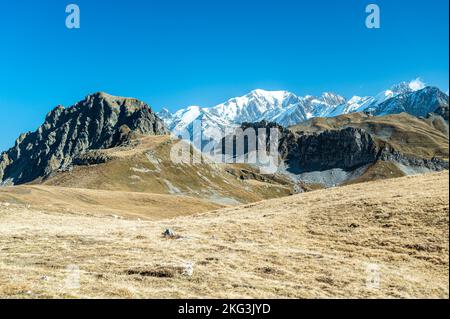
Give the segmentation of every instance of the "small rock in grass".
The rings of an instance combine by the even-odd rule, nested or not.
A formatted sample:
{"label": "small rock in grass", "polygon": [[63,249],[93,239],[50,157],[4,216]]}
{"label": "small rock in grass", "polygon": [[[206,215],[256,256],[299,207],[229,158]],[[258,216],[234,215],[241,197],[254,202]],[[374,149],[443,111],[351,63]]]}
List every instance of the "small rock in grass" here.
{"label": "small rock in grass", "polygon": [[169,238],[174,238],[175,236],[175,235],[172,229],[169,228],[165,230],[163,234],[164,237]]}

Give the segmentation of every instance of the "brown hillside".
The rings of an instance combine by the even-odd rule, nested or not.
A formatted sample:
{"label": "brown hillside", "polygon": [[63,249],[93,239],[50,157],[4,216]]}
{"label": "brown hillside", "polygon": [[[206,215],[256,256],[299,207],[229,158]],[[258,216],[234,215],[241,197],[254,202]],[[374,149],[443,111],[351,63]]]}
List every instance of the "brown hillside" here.
{"label": "brown hillside", "polygon": [[[153,221],[130,219],[117,219],[107,216],[60,212],[52,212],[16,204],[0,203],[0,247],[0,296],[18,298],[85,298],[89,297],[146,298],[449,298],[449,177],[448,172],[372,182],[317,191],[198,215]],[[74,268],[79,269],[79,286],[67,285]],[[165,238],[160,234],[169,226],[179,238]],[[379,285],[371,285],[374,268],[379,276]],[[191,264],[193,271],[191,276],[185,274],[186,264]]]}
{"label": "brown hillside", "polygon": [[[246,165],[228,165],[204,163],[200,164],[182,164],[171,162],[170,153],[172,146],[179,140],[173,140],[168,136],[148,136],[136,140],[134,145],[127,147],[121,147],[98,151],[95,156],[101,155],[110,159],[105,163],[87,166],[75,166],[71,172],[59,172],[45,181],[35,181],[45,185],[67,187],[161,194],[180,195],[203,199],[221,205],[228,205],[252,202],[270,198],[285,196],[292,193],[292,186],[289,180],[281,176],[260,176],[259,170]],[[247,179],[249,175],[254,175],[253,180]]]}

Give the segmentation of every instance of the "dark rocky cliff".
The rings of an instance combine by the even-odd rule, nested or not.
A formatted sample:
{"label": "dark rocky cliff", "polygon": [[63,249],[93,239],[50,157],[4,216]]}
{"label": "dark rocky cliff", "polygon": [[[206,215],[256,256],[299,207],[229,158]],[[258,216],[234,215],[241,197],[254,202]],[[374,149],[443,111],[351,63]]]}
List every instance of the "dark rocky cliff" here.
{"label": "dark rocky cliff", "polygon": [[278,149],[281,159],[285,161],[291,172],[296,174],[305,172],[326,170],[334,168],[341,168],[346,170],[350,170],[373,162],[376,160],[379,150],[374,140],[370,134],[359,128],[347,128],[339,130],[332,130],[319,133],[307,134],[297,134],[277,124],[264,122],[256,123],[245,123],[241,126],[244,130],[250,127],[255,129],[256,133],[260,128],[266,128],[266,136],[269,137],[270,128],[277,128],[279,132],[279,144]]}
{"label": "dark rocky cliff", "polygon": [[299,173],[315,171],[321,171],[336,168],[340,168],[346,170],[351,170],[356,168],[376,161],[378,152],[378,148],[374,140],[370,134],[361,129],[351,127],[340,130],[326,131],[322,133],[296,136],[292,133],[281,140],[280,147],[280,153],[282,157],[288,165],[291,172],[295,173]]}
{"label": "dark rocky cliff", "polygon": [[[361,128],[347,127],[313,133],[295,133],[275,123],[270,123],[264,121],[256,123],[244,123],[241,127],[244,131],[249,128],[254,128],[257,135],[259,130],[265,128],[267,138],[266,145],[258,145],[258,148],[262,147],[267,149],[269,132],[271,128],[278,129],[279,135],[278,149],[280,158],[284,161],[289,172],[295,174],[329,170],[338,168],[347,171],[352,171],[358,168],[380,160],[394,162],[407,166],[423,167],[436,172],[448,168],[448,161],[437,158],[426,159],[419,156],[406,155],[392,147],[385,141]],[[225,139],[235,138],[230,136]]]}

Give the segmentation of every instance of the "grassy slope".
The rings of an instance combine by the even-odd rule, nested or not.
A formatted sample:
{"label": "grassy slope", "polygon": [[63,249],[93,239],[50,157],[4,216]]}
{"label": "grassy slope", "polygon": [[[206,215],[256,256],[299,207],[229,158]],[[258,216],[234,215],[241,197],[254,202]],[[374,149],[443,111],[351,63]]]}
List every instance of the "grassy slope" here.
{"label": "grassy slope", "polygon": [[344,183],[343,185],[361,183],[384,179],[394,178],[406,176],[406,174],[400,169],[398,167],[395,163],[382,161],[378,161],[373,164],[369,166],[367,170],[360,176],[356,178]]}
{"label": "grassy slope", "polygon": [[170,151],[175,142],[167,136],[158,136],[154,137],[146,137],[140,140],[137,146],[130,148],[116,148],[103,151],[114,159],[104,164],[90,166],[77,167],[71,172],[60,173],[43,182],[44,185],[134,192],[141,192],[159,194],[179,194],[211,201],[221,204],[248,203],[270,198],[285,196],[291,194],[291,186],[287,183],[251,183],[239,179],[235,176],[226,172],[227,169],[245,168],[249,170],[256,170],[244,165],[190,164],[181,164],[173,163],[170,158]]}
{"label": "grassy slope", "polygon": [[[317,191],[198,215],[153,221],[119,220],[110,217],[49,212],[19,205],[0,206],[0,224],[8,227],[0,227],[0,296],[25,298],[38,297],[118,297],[122,298],[221,297],[229,298],[240,297],[315,297],[387,297],[391,298],[430,297],[449,298],[449,172],[442,173],[392,179]],[[378,290],[366,285],[368,263],[379,265],[381,282]],[[65,285],[67,275],[66,266],[76,264],[81,270],[79,289]],[[167,227],[172,227],[182,238],[178,240],[164,239],[160,233]],[[194,263],[193,277],[182,276],[179,267],[188,262]]]}
{"label": "grassy slope", "polygon": [[131,218],[138,218],[150,220],[169,218],[213,210],[224,206],[195,198],[184,196],[177,196],[162,194],[151,194],[145,193],[68,188],[49,186],[34,185],[32,186],[23,186],[0,188],[0,202],[17,204],[37,210],[42,210],[56,212],[73,212],[89,214],[94,213],[98,215],[103,215]]}

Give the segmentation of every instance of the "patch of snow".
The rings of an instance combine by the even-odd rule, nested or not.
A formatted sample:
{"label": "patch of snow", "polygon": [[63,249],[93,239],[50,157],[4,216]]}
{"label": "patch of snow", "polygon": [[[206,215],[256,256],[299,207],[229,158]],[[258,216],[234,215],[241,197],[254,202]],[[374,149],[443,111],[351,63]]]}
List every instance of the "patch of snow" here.
{"label": "patch of snow", "polygon": [[129,169],[135,172],[142,173],[147,173],[152,172],[152,171],[146,168],[142,168],[132,167]]}

